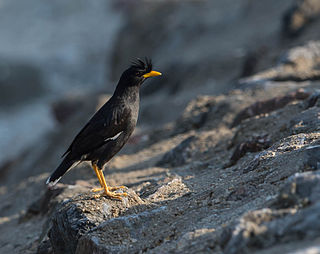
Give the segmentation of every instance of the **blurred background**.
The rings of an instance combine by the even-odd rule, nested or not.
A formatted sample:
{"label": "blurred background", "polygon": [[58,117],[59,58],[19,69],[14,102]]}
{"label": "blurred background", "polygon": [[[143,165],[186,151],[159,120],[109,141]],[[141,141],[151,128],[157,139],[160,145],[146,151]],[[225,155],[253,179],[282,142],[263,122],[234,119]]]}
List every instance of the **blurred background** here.
{"label": "blurred background", "polygon": [[[153,59],[155,68],[164,74],[161,79],[155,79],[147,83],[142,90],[142,106],[139,126],[148,125],[156,126],[175,120],[189,100],[200,94],[216,94],[227,91],[236,86],[236,82],[240,77],[249,76],[274,64],[282,50],[319,37],[319,33],[315,31],[316,24],[311,22],[316,20],[319,9],[319,1],[273,0],[254,1],[250,0],[216,0],[212,1],[198,0],[175,1],[171,0],[121,0],[67,1],[57,0],[46,2],[35,0],[24,2],[13,0],[3,0],[0,4],[0,141],[0,168],[37,141],[44,142],[42,138],[47,132],[53,131],[61,125],[87,101],[94,101],[93,94],[102,93],[111,94],[120,75],[135,57],[149,56]],[[166,101],[169,110],[164,110],[162,101]],[[305,30],[306,24],[311,25]]]}
{"label": "blurred background", "polygon": [[52,103],[58,99],[68,95],[91,93],[103,89],[113,89],[109,83],[110,62],[112,49],[118,32],[123,24],[123,17],[119,11],[115,11],[112,1],[55,1],[47,2],[39,1],[23,2],[15,1],[1,1],[0,8],[0,30],[2,34],[0,42],[0,86],[1,90],[0,97],[0,148],[2,152],[0,156],[0,163],[20,152],[43,134],[57,127],[52,112]]}

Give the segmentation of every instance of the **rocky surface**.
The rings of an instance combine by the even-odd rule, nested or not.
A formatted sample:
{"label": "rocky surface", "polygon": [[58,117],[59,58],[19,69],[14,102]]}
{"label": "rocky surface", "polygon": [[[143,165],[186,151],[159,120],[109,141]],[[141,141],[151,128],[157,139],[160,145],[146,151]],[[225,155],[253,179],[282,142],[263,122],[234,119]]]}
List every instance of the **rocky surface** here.
{"label": "rocky surface", "polygon": [[[132,10],[115,46],[113,70],[116,74],[130,54],[130,47],[140,54],[149,54],[158,60],[157,68],[165,74],[163,80],[146,82],[146,90],[142,92],[141,115],[138,127],[126,146],[105,168],[106,181],[112,186],[125,185],[129,196],[121,201],[97,196],[90,190],[99,184],[89,164],[82,163],[68,173],[54,189],[47,189],[44,183],[50,172],[56,167],[63,152],[81,126],[108,97],[97,92],[68,95],[52,104],[52,118],[56,123],[56,128],[12,160],[0,167],[0,253],[7,253],[274,253],[300,253],[319,250],[320,172],[320,112],[319,47],[316,16],[312,18],[291,42],[281,39],[281,23],[288,10],[308,1],[261,2],[241,1],[186,2],[174,1],[144,2],[144,8],[137,8],[136,1],[119,1],[117,7],[123,11]],[[259,61],[251,60],[244,55],[237,60],[226,52],[230,49],[236,50],[238,46],[259,56]],[[237,29],[244,33],[237,41],[227,28],[232,28],[238,21]],[[187,26],[182,22],[196,10],[201,12]],[[159,21],[162,16],[168,17],[173,26],[165,26]],[[263,36],[269,44],[267,50],[259,51],[266,43],[261,43],[258,36]],[[140,47],[142,37],[146,43],[145,51]],[[121,41],[123,34],[127,34],[129,40]],[[191,38],[202,38],[190,45]],[[133,36],[138,26],[140,30],[139,36]],[[226,20],[225,11],[233,14]],[[251,69],[242,76],[244,68]],[[274,42],[274,35],[282,42]],[[261,35],[253,36],[258,30]],[[190,52],[183,54],[190,47]],[[271,6],[278,3],[277,8]]]}
{"label": "rocky surface", "polygon": [[317,239],[319,234],[320,226],[318,222],[319,216],[319,171],[314,172],[298,173],[288,179],[278,195],[269,208],[248,212],[241,217],[231,229],[226,229],[229,238],[224,249],[226,253],[246,253],[266,249],[265,252],[269,249],[270,253],[275,252],[277,244],[282,249],[285,245],[287,252],[299,249],[304,249],[305,247],[299,246],[293,242],[307,240],[312,241]]}

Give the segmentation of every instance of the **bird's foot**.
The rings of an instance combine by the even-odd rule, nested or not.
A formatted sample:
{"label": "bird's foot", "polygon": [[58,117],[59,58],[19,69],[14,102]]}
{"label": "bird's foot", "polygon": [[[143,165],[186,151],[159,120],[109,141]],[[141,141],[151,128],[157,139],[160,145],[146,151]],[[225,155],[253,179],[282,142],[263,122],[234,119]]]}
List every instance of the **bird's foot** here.
{"label": "bird's foot", "polygon": [[[123,186],[120,186],[116,187],[107,187],[109,191],[114,191],[120,189],[124,189],[127,187]],[[100,188],[93,188],[91,191],[93,192],[97,192],[102,191],[105,189],[102,187]]]}
{"label": "bird's foot", "polygon": [[97,191],[104,190],[104,192],[100,194],[93,196],[96,198],[103,196],[106,196],[117,199],[122,200],[123,195],[124,197],[128,196],[128,194],[124,192],[125,193],[121,193],[115,192],[113,191],[116,190],[126,188],[125,186],[120,186],[118,187],[107,187],[107,189],[101,188],[94,189],[91,191]]}

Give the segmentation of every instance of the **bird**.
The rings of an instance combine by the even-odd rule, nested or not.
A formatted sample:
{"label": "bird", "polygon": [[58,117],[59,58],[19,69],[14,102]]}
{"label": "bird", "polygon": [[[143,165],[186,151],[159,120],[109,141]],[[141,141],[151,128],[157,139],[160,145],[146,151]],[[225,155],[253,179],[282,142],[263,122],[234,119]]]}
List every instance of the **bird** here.
{"label": "bird", "polygon": [[140,100],[139,92],[142,84],[148,78],[162,75],[162,73],[152,70],[152,62],[150,58],[140,59],[138,58],[131,63],[130,67],[123,72],[112,96],[92,117],[76,136],[66,151],[62,156],[63,160],[60,164],[47,180],[46,183],[49,187],[53,187],[62,177],[68,171],[75,165],[84,161],[91,162],[91,165],[96,174],[100,184],[101,188],[92,189],[93,192],[103,191],[102,195],[117,199],[122,200],[122,196],[128,196],[125,192],[120,193],[115,190],[126,188],[125,186],[111,187],[107,185],[103,172],[104,165],[114,156],[117,154],[126,143],[136,127],[138,117]]}

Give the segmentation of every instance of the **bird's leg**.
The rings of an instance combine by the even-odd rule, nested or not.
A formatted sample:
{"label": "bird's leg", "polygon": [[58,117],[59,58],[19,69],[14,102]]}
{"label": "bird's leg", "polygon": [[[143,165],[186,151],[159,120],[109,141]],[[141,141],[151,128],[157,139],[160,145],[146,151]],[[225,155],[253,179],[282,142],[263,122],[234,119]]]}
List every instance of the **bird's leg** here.
{"label": "bird's leg", "polygon": [[[116,193],[112,191],[119,189],[126,188],[125,186],[113,187],[108,187],[106,183],[106,181],[104,177],[103,171],[100,169],[98,167],[95,163],[92,163],[92,166],[98,178],[99,182],[102,187],[103,188],[97,188],[92,190],[93,192],[97,192],[103,190],[104,190],[104,194],[110,197],[122,200],[122,197],[120,196],[127,196],[127,193]],[[95,196],[98,197],[99,195]]]}
{"label": "bird's leg", "polygon": [[124,186],[116,187],[108,187],[105,180],[104,175],[102,170],[98,169],[98,173],[100,174],[100,177],[102,181],[105,192],[104,194],[110,197],[122,200],[122,197],[120,196],[127,196],[127,193],[116,193],[112,191],[115,190],[122,188],[126,188]]}
{"label": "bird's leg", "polygon": [[96,188],[92,189],[92,192],[96,192],[104,190],[103,183],[99,173],[97,165],[94,163],[92,163],[92,167],[96,174],[98,178],[99,182],[101,186],[101,188]]}
{"label": "bird's leg", "polygon": [[[99,182],[101,186],[101,188],[96,188],[92,189],[92,192],[97,192],[101,191],[105,189],[104,186],[103,182],[104,176],[102,171],[103,170],[99,170],[97,165],[94,163],[92,163],[92,167],[94,170],[98,178]],[[107,187],[109,191],[113,191],[115,190],[127,188],[124,186],[120,186],[118,187]],[[101,173],[99,172],[101,171]]]}

